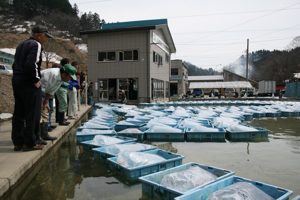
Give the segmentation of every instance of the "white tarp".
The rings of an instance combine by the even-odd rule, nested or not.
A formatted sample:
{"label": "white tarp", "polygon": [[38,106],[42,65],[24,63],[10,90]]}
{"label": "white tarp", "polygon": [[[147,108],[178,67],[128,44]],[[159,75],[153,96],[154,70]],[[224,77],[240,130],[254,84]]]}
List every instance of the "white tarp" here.
{"label": "white tarp", "polygon": [[221,88],[250,88],[254,87],[249,83],[251,82],[241,81],[233,81],[231,82],[191,82],[189,86],[189,89],[197,89],[214,88],[216,89]]}

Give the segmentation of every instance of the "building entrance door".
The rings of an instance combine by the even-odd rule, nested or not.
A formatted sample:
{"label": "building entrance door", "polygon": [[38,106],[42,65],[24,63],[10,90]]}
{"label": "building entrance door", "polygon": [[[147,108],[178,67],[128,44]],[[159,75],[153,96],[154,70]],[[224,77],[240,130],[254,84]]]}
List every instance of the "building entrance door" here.
{"label": "building entrance door", "polygon": [[172,96],[176,95],[174,96],[178,96],[178,84],[176,83],[170,83],[170,95]]}
{"label": "building entrance door", "polygon": [[108,79],[109,84],[108,82],[109,89],[108,92],[109,96],[109,100],[116,100],[117,98],[117,79]]}

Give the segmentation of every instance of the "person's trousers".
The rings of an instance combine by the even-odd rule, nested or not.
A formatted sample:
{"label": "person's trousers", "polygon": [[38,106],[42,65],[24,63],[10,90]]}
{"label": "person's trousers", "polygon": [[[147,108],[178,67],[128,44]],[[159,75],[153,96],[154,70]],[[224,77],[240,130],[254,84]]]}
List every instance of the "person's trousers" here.
{"label": "person's trousers", "polygon": [[41,88],[36,88],[34,84],[21,79],[17,79],[13,77],[12,82],[13,89],[15,101],[15,109],[13,114],[12,123],[12,141],[15,146],[20,146],[24,144],[29,147],[36,146],[35,140],[36,142],[35,132],[39,132],[39,124],[41,116]]}
{"label": "person's trousers", "polygon": [[46,97],[42,97],[41,100],[41,118],[40,123],[48,123],[49,121],[49,112],[47,108],[43,109],[43,102],[45,98]]}
{"label": "person's trousers", "polygon": [[68,90],[69,103],[68,110],[68,116],[73,117],[75,117],[77,114],[77,90],[74,86],[73,89],[74,90]]}
{"label": "person's trousers", "polygon": [[55,98],[55,112],[56,110],[55,115],[55,120],[58,124],[59,119],[58,121],[59,117],[59,103],[56,93],[54,94]]}
{"label": "person's trousers", "polygon": [[59,110],[60,114],[62,112],[67,112],[67,95],[68,89],[66,88],[60,87],[56,92],[57,97],[59,102]]}
{"label": "person's trousers", "polygon": [[48,102],[48,104],[50,108],[48,120],[48,126],[52,126],[51,117],[52,119],[52,114],[54,111],[53,102],[53,98],[50,98]]}
{"label": "person's trousers", "polygon": [[87,101],[88,101],[87,104],[90,105],[91,105],[92,97],[93,96],[88,96]]}

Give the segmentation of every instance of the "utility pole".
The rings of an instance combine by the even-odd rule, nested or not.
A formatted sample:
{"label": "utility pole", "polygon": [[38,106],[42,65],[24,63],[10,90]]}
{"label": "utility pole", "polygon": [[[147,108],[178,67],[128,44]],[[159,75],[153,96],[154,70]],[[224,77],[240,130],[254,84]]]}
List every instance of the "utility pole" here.
{"label": "utility pole", "polygon": [[[248,56],[249,52],[249,39],[247,39],[247,50],[246,57],[247,55],[246,60],[246,82],[248,82],[248,60],[249,54]],[[248,88],[246,88],[246,94],[245,92],[246,98],[248,93]]]}

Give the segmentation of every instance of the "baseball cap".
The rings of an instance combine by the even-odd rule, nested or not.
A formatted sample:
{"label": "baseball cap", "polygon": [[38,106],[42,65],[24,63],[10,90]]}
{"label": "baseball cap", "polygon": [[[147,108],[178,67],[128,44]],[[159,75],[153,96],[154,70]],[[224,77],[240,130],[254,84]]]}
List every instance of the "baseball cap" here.
{"label": "baseball cap", "polygon": [[68,73],[74,80],[77,80],[76,75],[76,68],[69,64],[65,64],[63,67],[63,68],[67,74]]}
{"label": "baseball cap", "polygon": [[46,26],[38,25],[36,26],[32,29],[33,34],[34,33],[42,33],[46,35],[47,35],[48,38],[53,38],[53,36],[52,35],[48,33],[48,28]]}

